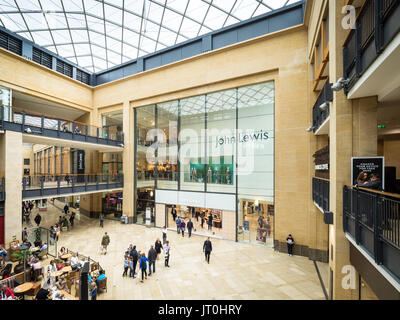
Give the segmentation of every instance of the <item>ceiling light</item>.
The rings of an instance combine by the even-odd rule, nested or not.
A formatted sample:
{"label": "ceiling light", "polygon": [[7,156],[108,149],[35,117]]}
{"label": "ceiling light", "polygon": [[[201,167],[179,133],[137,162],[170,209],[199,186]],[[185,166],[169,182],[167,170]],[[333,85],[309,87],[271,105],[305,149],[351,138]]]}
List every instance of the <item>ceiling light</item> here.
{"label": "ceiling light", "polygon": [[306,131],[309,132],[313,131],[315,128],[314,126],[311,126],[307,128]]}
{"label": "ceiling light", "polygon": [[327,102],[325,102],[319,106],[319,109],[322,111],[328,110],[326,109],[329,107],[329,103]]}

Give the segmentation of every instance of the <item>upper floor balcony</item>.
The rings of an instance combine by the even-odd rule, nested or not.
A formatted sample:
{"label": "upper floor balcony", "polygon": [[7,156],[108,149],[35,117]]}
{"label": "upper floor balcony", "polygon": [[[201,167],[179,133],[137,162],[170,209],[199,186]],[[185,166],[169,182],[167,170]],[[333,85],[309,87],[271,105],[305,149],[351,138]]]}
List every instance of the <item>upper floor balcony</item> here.
{"label": "upper floor balcony", "polygon": [[4,130],[9,130],[23,133],[23,138],[24,142],[52,145],[61,145],[66,143],[67,146],[83,149],[90,148],[106,152],[115,152],[122,151],[123,143],[123,132],[119,130],[117,126],[108,126],[103,128],[78,122],[47,115],[24,109],[14,107],[0,106],[0,128]]}
{"label": "upper floor balcony", "polygon": [[333,85],[329,82],[328,78],[321,91],[313,108],[313,132],[317,135],[329,134],[330,107],[330,104],[333,100],[333,92],[331,86]]}
{"label": "upper floor balcony", "polygon": [[360,10],[356,20],[355,29],[351,30],[345,41],[343,48],[343,69],[344,78],[350,80],[344,89],[349,99],[359,98],[373,96],[378,96],[379,101],[384,101],[389,99],[393,99],[393,94],[399,95],[399,78],[397,70],[400,68],[400,62],[398,58],[400,54],[400,1],[396,0],[366,0]]}
{"label": "upper floor balcony", "polygon": [[314,203],[319,209],[322,213],[329,211],[329,204],[330,188],[330,184],[329,180],[324,179],[320,178],[313,178],[312,183],[312,195]]}
{"label": "upper floor balcony", "polygon": [[61,197],[86,193],[93,193],[119,190],[123,188],[123,175],[121,174],[106,175],[102,174],[72,174],[52,175],[49,174],[45,175],[40,175],[24,176],[22,183],[22,194],[23,200],[30,200],[53,197],[61,196]]}
{"label": "upper floor balcony", "polygon": [[346,186],[343,189],[343,228],[350,242],[369,259],[376,269],[380,270],[394,285],[400,292],[400,196],[397,194],[393,194],[362,188],[354,188]]}

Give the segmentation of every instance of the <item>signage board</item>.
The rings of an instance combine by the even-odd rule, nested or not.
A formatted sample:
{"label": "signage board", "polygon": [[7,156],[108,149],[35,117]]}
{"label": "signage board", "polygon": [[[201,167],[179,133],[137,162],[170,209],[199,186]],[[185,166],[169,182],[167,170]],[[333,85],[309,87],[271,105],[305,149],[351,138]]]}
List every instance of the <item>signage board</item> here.
{"label": "signage board", "polygon": [[382,182],[382,190],[384,190],[385,184],[384,177],[385,179],[385,164],[384,157],[352,157],[351,162],[351,185],[357,184],[357,179],[358,175],[362,172],[366,172],[369,178],[371,174],[376,174]]}

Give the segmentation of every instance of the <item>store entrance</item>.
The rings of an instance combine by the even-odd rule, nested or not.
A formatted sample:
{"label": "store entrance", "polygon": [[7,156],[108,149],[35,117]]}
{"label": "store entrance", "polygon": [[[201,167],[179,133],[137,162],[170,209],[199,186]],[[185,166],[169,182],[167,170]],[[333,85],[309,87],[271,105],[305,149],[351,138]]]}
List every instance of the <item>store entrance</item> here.
{"label": "store entrance", "polygon": [[251,243],[264,245],[269,247],[273,247],[274,243],[273,244],[274,208],[274,204],[270,202],[254,200],[255,199],[247,199],[241,198],[240,201],[238,224],[237,237],[239,242]]}
{"label": "store entrance", "polygon": [[[191,234],[222,238],[226,237],[226,230],[223,230],[223,226],[222,223],[224,214],[222,210],[211,209],[194,207],[179,205],[166,205],[166,215],[167,227],[174,230],[177,230],[176,218],[177,220],[178,216],[181,220],[183,219],[186,225],[190,218],[193,223],[194,227]],[[176,212],[175,217],[173,214],[173,207]],[[185,230],[187,231],[187,227]]]}
{"label": "store entrance", "polygon": [[137,224],[144,225],[155,226],[155,208],[154,187],[148,188],[137,188],[137,194],[135,223]]}

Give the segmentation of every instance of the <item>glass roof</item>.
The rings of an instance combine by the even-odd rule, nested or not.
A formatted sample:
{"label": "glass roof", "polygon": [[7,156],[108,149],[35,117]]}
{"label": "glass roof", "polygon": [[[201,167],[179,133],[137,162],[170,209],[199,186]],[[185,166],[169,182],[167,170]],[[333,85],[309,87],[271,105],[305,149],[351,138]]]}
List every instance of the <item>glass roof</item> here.
{"label": "glass roof", "polygon": [[0,25],[67,59],[92,72],[98,72],[201,35],[297,2],[299,0],[0,0]]}

